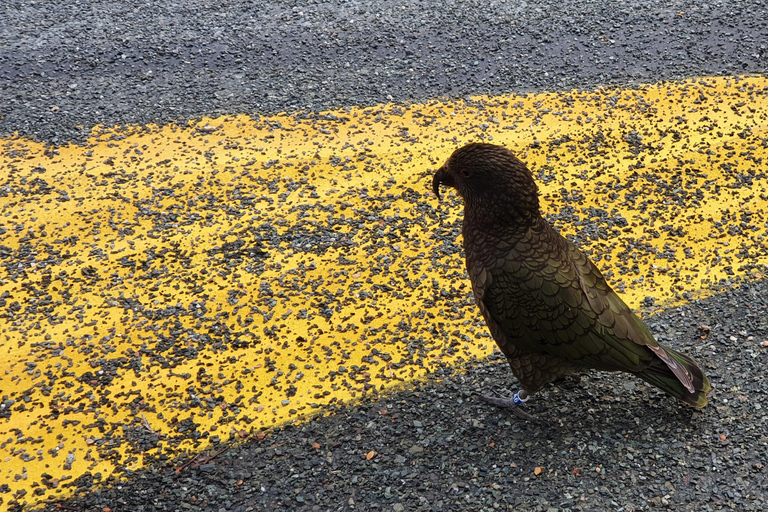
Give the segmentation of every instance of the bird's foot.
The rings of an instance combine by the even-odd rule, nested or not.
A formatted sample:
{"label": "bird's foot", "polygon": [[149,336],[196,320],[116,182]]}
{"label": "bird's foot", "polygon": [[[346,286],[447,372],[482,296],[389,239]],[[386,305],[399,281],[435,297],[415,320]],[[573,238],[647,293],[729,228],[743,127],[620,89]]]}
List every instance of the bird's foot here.
{"label": "bird's foot", "polygon": [[512,398],[507,398],[485,395],[475,395],[481,400],[492,405],[508,410],[520,419],[537,423],[541,423],[541,421],[535,416],[528,413],[521,409],[521,405],[529,399],[524,390],[517,391]]}

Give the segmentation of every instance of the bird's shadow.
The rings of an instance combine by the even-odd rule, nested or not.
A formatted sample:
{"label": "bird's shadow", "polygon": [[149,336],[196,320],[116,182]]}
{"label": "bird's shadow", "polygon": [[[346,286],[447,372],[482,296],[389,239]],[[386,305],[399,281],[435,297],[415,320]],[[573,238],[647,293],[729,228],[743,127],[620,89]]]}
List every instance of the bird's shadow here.
{"label": "bird's shadow", "polygon": [[[492,423],[509,426],[509,434],[514,437],[540,437],[555,441],[570,436],[576,431],[588,431],[613,435],[637,436],[662,426],[665,430],[679,428],[696,428],[697,419],[706,413],[681,403],[630,375],[601,372],[590,372],[555,382],[538,392],[522,407],[525,412],[536,417],[539,421],[533,422],[522,421],[510,412],[477,400],[475,413]],[[509,389],[516,389],[518,383],[510,376],[505,361],[489,365],[492,373],[498,372],[497,379],[485,379],[504,383],[481,391],[500,396],[510,396]],[[509,387],[501,387],[508,382]]]}

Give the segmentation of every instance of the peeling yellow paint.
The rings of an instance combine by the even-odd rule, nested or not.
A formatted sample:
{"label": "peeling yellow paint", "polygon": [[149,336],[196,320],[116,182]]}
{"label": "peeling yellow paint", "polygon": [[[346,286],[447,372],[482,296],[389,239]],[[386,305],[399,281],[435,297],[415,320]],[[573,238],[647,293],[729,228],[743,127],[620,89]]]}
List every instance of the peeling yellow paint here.
{"label": "peeling yellow paint", "polygon": [[160,457],[169,457],[294,419],[332,402],[351,400],[424,375],[437,367],[486,357],[495,347],[473,304],[457,237],[462,211],[453,194],[439,204],[428,190],[433,170],[459,145],[482,140],[506,145],[527,162],[539,182],[545,211],[565,234],[575,237],[634,309],[648,296],[665,306],[706,294],[725,279],[759,277],[766,262],[768,83],[762,78],[709,78],[626,89],[478,98],[465,102],[355,108],[312,115],[232,116],[177,125],[95,130],[88,144],[55,149],[19,138],[0,141],[0,315],[0,396],[0,500],[31,503],[68,494],[66,484],[90,474],[97,482]]}

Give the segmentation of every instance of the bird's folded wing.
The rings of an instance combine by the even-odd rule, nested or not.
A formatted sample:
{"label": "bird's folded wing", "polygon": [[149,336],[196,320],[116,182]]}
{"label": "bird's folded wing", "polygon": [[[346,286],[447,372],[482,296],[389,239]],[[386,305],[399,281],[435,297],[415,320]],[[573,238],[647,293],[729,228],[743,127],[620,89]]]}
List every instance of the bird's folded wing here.
{"label": "bird's folded wing", "polygon": [[569,249],[579,277],[579,283],[592,309],[598,313],[599,324],[608,330],[614,338],[623,342],[630,340],[638,345],[647,347],[662,360],[689,391],[694,392],[693,378],[690,372],[665,350],[655,339],[643,322],[635,315],[609,286],[597,267],[573,245],[569,244]]}
{"label": "bird's folded wing", "polygon": [[[493,335],[502,350],[509,356],[513,346],[519,352],[547,354],[572,360],[584,367],[607,370],[638,371],[648,365],[652,357],[648,349],[658,345],[645,327],[609,287],[597,269],[580,252],[571,253],[570,248],[563,246],[564,251],[551,251],[500,261],[491,268],[476,269],[470,272],[477,300]],[[582,276],[581,267],[588,271]]]}

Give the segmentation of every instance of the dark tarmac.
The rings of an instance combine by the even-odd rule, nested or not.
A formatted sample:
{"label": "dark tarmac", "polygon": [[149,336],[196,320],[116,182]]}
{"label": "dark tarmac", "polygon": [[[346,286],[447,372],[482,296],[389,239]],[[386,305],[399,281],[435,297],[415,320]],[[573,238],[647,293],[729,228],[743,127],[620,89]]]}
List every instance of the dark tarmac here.
{"label": "dark tarmac", "polygon": [[[72,3],[24,2],[2,6],[0,34],[0,136],[20,135],[56,145],[84,142],[95,124],[158,123],[234,113],[315,112],[333,107],[417,102],[439,97],[579,89],[715,75],[765,74],[768,69],[768,4],[756,1],[731,3],[610,1],[526,2],[331,2],[251,3],[232,5],[187,1],[154,5],[137,2]],[[241,443],[224,441],[204,453],[171,460],[158,456],[148,468],[95,484],[92,474],[61,484],[74,492],[74,498],[35,504],[33,495],[14,495],[0,485],[0,502],[10,510],[144,511],[351,510],[421,511],[514,510],[549,512],[670,510],[681,511],[761,511],[768,508],[768,397],[768,279],[720,283],[716,295],[659,313],[647,320],[652,333],[702,362],[713,384],[709,405],[700,412],[679,404],[627,375],[592,374],[545,389],[528,404],[528,410],[547,422],[545,426],[519,423],[513,417],[471,399],[473,392],[514,388],[516,383],[502,360],[470,362],[465,368],[441,370],[430,379],[351,407],[332,408],[307,423],[283,426]]]}
{"label": "dark tarmac", "polygon": [[[75,510],[204,510],[208,511],[293,510],[383,510],[404,511],[521,510],[543,512],[672,510],[679,511],[763,511],[768,505],[768,394],[764,380],[768,351],[761,342],[768,339],[768,283],[764,280],[653,316],[647,321],[653,331],[673,334],[678,348],[695,356],[709,374],[714,388],[708,406],[700,412],[679,403],[631,376],[601,373],[584,376],[580,382],[565,381],[544,390],[528,403],[527,410],[537,415],[546,425],[519,423],[514,416],[473,400],[472,393],[514,387],[515,381],[501,357],[457,372],[451,371],[411,388],[354,407],[331,410],[328,415],[297,426],[288,426],[228,450],[209,460],[205,458],[222,450],[212,450],[177,472],[189,460],[160,462],[107,489],[61,503]],[[74,482],[87,490],[90,480]],[[60,510],[55,504],[45,509]]]}
{"label": "dark tarmac", "polygon": [[426,2],[415,0],[382,4],[376,1],[340,2],[297,1],[220,4],[197,0],[155,4],[113,1],[93,3],[16,2],[4,5],[0,46],[0,135],[15,133],[56,144],[84,140],[94,124],[158,123],[234,113],[263,114],[302,110],[313,112],[352,105],[365,106],[391,101],[405,103],[441,97],[582,89],[611,84],[637,84],[699,76],[765,73],[768,68],[768,10],[765,2],[623,1],[494,1]]}

